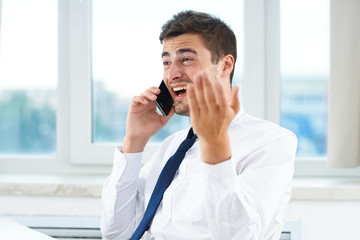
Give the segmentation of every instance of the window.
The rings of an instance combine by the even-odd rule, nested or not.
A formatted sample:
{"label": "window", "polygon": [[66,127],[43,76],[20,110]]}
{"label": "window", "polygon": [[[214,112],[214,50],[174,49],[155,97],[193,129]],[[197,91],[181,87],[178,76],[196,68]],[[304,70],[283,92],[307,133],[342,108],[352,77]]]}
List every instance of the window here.
{"label": "window", "polygon": [[298,150],[297,155],[302,157],[321,156],[326,156],[327,134],[327,123],[328,97],[327,93],[330,68],[330,40],[329,31],[330,27],[329,8],[329,0],[314,1],[294,0],[290,1],[280,0],[281,13],[280,17],[281,21],[281,44],[280,48],[281,54],[281,81],[280,85],[281,93],[281,125],[293,131],[298,136]]}
{"label": "window", "polygon": [[56,154],[56,108],[57,66],[57,1],[39,0],[30,1],[22,0],[3,0],[1,8],[0,46],[0,154]]}
{"label": "window", "polygon": [[[0,27],[0,163],[2,172],[68,173],[108,174],[113,158],[114,147],[123,139],[127,107],[131,96],[139,94],[149,86],[159,85],[162,74],[161,59],[160,55],[162,46],[158,40],[161,25],[175,13],[184,9],[192,9],[212,13],[219,16],[232,27],[238,38],[238,58],[233,84],[242,84],[241,103],[250,114],[279,123],[295,132],[300,140],[295,172],[299,176],[359,175],[359,171],[339,170],[330,171],[326,166],[326,132],[327,116],[326,87],[329,72],[328,59],[329,40],[328,31],[329,0],[313,1],[252,0],[197,1],[185,1],[174,3],[170,1],[142,1],[122,2],[113,0],[99,1],[2,0]],[[188,125],[187,118],[178,116],[156,136],[145,150],[144,157],[149,159],[159,142],[171,132]],[[18,137],[24,129],[31,130]],[[23,124],[31,124],[31,129]]]}

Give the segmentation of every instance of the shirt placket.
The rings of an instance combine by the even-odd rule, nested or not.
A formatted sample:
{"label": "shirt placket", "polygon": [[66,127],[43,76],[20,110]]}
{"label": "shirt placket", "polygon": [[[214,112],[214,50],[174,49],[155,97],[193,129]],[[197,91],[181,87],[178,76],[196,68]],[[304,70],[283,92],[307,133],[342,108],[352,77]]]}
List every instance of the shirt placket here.
{"label": "shirt placket", "polygon": [[173,201],[174,201],[173,197],[176,190],[182,183],[185,179],[187,175],[187,166],[189,161],[192,157],[194,153],[193,148],[190,148],[186,154],[177,172],[173,181],[166,191],[165,190],[164,196],[162,201],[162,205],[161,214],[157,218],[157,219],[153,221],[152,226],[152,232],[155,239],[164,239],[162,234],[165,228],[169,223],[171,218],[172,212]]}

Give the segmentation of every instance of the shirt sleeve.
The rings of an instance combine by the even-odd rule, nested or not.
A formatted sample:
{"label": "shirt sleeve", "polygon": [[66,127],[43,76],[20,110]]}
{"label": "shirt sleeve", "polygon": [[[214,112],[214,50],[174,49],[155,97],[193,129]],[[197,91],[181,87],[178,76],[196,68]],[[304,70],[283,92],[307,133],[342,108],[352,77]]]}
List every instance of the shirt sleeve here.
{"label": "shirt sleeve", "polygon": [[103,236],[110,240],[113,239],[119,239],[130,238],[134,230],[138,218],[140,218],[143,212],[142,201],[142,194],[138,192],[137,182],[141,166],[142,153],[127,153],[125,154],[121,153],[121,147],[115,149],[114,159],[112,171],[110,175],[107,179],[103,187],[101,200],[102,204],[101,229]]}
{"label": "shirt sleeve", "polygon": [[268,239],[273,233],[275,229],[268,229],[270,225],[274,225],[274,221],[281,215],[291,195],[291,185],[297,141],[295,135],[288,135],[270,142],[256,150],[240,161],[234,155],[230,160],[214,165],[202,163],[201,177],[204,182],[205,213],[213,239]]}

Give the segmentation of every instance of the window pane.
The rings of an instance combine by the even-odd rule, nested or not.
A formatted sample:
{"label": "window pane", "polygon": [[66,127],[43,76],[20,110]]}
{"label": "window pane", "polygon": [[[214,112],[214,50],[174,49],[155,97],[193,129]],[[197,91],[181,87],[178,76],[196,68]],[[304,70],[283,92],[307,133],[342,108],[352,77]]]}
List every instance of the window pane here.
{"label": "window pane", "polygon": [[329,0],[323,0],[313,1],[309,0],[281,0],[281,124],[285,127],[295,132],[299,140],[298,151],[298,156],[326,156],[326,150],[327,136],[328,96],[327,87],[329,79],[330,40],[329,33]]}
{"label": "window pane", "polygon": [[53,154],[56,150],[56,97],[57,75],[57,0],[2,0],[0,26],[0,154]]}
{"label": "window pane", "polygon": [[[161,58],[162,46],[158,39],[162,25],[176,13],[182,10],[191,9],[214,14],[218,16],[231,26],[238,38],[238,52],[241,53],[242,41],[242,1],[234,0],[227,0],[220,2],[214,0],[190,1],[132,1],[124,2],[113,0],[92,0],[92,66],[93,88],[93,142],[121,141],[125,134],[125,124],[128,106],[132,97],[139,94],[149,87],[159,85],[161,81],[163,68]],[[189,118],[175,115],[166,126],[153,137],[150,141],[161,141],[175,131],[189,127]],[[241,78],[242,60],[239,55],[237,62],[233,83],[238,84]]]}

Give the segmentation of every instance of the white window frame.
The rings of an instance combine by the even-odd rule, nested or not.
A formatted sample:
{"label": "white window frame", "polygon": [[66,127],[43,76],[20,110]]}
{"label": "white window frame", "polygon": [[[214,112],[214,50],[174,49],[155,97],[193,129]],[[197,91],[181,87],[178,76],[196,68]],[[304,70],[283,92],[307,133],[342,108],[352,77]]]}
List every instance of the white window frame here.
{"label": "white window frame", "polygon": [[[244,0],[244,76],[243,97],[247,111],[253,115],[272,121],[279,124],[280,122],[280,0]],[[300,177],[314,177],[345,176],[349,177],[354,176],[360,176],[360,168],[349,169],[327,168],[327,157],[297,157],[295,163],[295,176]]]}
{"label": "white window frame", "polygon": [[[91,106],[91,102],[83,101],[89,97],[90,99],[91,90],[89,81],[85,81],[87,69],[75,69],[80,68],[88,68],[87,59],[89,59],[89,47],[86,52],[84,50],[87,46],[82,45],[89,40],[89,28],[84,27],[84,23],[89,17],[89,13],[90,1],[73,0],[58,0],[58,84],[57,88],[56,131],[56,155],[0,155],[0,168],[2,173],[23,174],[39,173],[44,174],[108,174],[111,168],[110,162],[112,158],[113,149],[108,152],[103,150],[104,155],[99,154],[96,156],[111,159],[102,163],[98,160],[95,167],[94,155],[89,161],[77,161],[73,159],[79,158],[83,159],[95,151],[92,148],[88,155],[79,153],[87,149],[79,149],[75,151],[79,144],[74,142],[80,138],[75,135],[82,134],[86,128],[76,129],[84,116]],[[89,104],[87,109],[83,104]],[[83,163],[80,165],[76,164],[79,162]],[[86,139],[87,135],[82,137]],[[89,26],[89,22],[85,23]],[[81,119],[76,119],[80,116]]]}
{"label": "white window frame", "polygon": [[[113,154],[117,143],[106,144],[92,143],[92,133],[91,66],[91,0],[59,0],[59,71],[57,121],[57,154],[53,156],[0,156],[0,166],[3,172],[27,173],[31,172],[42,173],[71,173],[108,174],[113,160]],[[247,112],[255,116],[280,123],[280,0],[244,0],[244,56],[242,98]],[[360,169],[329,169],[326,165],[326,158],[297,158],[295,164],[295,176],[360,176]],[[150,157],[160,144],[151,143],[147,146],[145,152],[145,160]]]}

